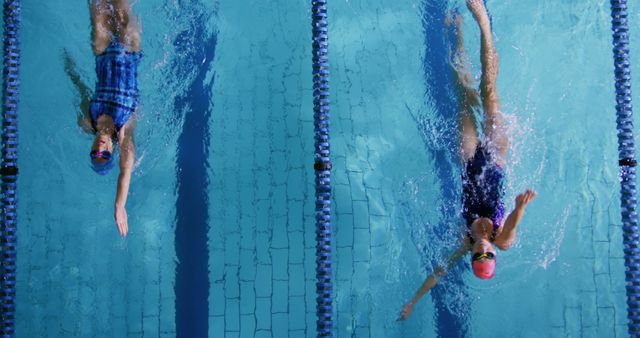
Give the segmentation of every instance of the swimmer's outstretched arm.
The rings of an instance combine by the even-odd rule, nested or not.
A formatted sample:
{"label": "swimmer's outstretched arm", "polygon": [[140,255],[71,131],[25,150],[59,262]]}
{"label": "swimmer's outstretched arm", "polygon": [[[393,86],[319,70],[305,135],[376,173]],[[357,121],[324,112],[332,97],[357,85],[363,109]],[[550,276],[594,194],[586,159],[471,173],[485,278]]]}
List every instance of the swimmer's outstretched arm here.
{"label": "swimmer's outstretched arm", "polygon": [[526,208],[529,203],[534,200],[537,195],[535,191],[528,189],[516,197],[516,206],[514,209],[505,220],[502,232],[496,237],[494,242],[497,247],[503,250],[509,249],[514,243],[516,239],[516,229],[524,214]]}
{"label": "swimmer's outstretched arm", "polygon": [[118,136],[120,151],[120,168],[115,205],[115,218],[118,229],[122,237],[126,236],[128,229],[128,218],[126,210],[126,205],[130,184],[131,175],[134,167],[135,155],[135,148],[133,140],[133,125],[136,121],[132,118],[119,132]]}
{"label": "swimmer's outstretched arm", "polygon": [[[398,320],[406,320],[410,315],[412,313],[413,307],[429,290],[435,286],[439,278],[445,275],[446,271],[445,268],[438,266],[435,270],[431,275],[427,277],[410,302],[405,305],[402,311]],[[465,254],[470,248],[469,240],[465,238],[460,248],[452,255],[448,261],[446,269],[449,269],[453,264],[457,260]]]}
{"label": "swimmer's outstretched arm", "polygon": [[78,124],[86,133],[94,134],[95,132],[91,124],[91,120],[89,110],[91,91],[87,85],[83,82],[81,77],[76,68],[75,62],[71,57],[67,50],[63,48],[63,55],[64,69],[71,81],[78,91],[81,97],[80,106],[80,111],[77,117]]}

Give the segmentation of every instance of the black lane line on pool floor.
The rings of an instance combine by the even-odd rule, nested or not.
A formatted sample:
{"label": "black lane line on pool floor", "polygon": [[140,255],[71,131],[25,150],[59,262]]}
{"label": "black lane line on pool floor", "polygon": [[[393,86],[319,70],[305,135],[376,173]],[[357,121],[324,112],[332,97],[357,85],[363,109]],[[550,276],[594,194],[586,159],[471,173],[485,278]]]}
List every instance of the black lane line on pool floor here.
{"label": "black lane line on pool floor", "polygon": [[[444,19],[447,14],[447,1],[432,2],[427,0],[423,8],[423,29],[425,36],[425,47],[424,72],[427,91],[426,96],[431,97],[436,108],[435,118],[445,120],[445,126],[457,127],[458,109],[458,103],[455,94],[453,71],[449,62],[448,50],[455,45],[455,33],[453,24],[450,30],[446,28]],[[469,329],[468,325],[470,318],[463,318],[459,310],[471,306],[471,301],[464,285],[460,267],[464,263],[460,260],[456,269],[446,275],[446,283],[453,286],[446,289],[461,292],[459,296],[446,295],[447,290],[441,287],[435,287],[431,293],[436,311],[435,315],[437,324],[436,332],[442,337],[468,337]],[[435,160],[435,170],[443,199],[442,205],[458,205],[461,200],[459,194],[460,188],[454,178],[458,175],[460,168],[455,166],[457,151],[454,147],[459,143],[456,138],[457,132],[445,133],[440,141],[446,145],[443,150],[430,148],[425,140],[427,150]],[[458,243],[442,243],[442,241],[450,241],[446,233],[459,217],[455,213],[458,208],[448,208],[442,207],[441,212],[436,234],[441,241],[439,245],[446,245],[457,248]],[[423,136],[430,134],[429,127],[425,124],[427,117],[421,115],[418,119],[419,128]],[[451,308],[457,309],[458,313],[452,312],[446,303],[453,303]],[[437,262],[433,261],[430,265],[435,267]]]}
{"label": "black lane line on pool floor", "polygon": [[205,83],[207,73],[215,56],[217,37],[215,33],[208,36],[206,31],[207,17],[204,10],[200,10],[189,30],[180,32],[173,43],[176,55],[174,73],[179,74],[187,74],[197,68],[197,73],[187,92],[182,96],[178,96],[175,101],[176,112],[184,112],[184,125],[178,140],[177,161],[176,165],[177,185],[175,242],[176,257],[175,303],[176,337],[207,337],[208,333],[209,262],[208,235],[209,228],[208,201],[208,162],[210,133],[209,126],[214,78]]}

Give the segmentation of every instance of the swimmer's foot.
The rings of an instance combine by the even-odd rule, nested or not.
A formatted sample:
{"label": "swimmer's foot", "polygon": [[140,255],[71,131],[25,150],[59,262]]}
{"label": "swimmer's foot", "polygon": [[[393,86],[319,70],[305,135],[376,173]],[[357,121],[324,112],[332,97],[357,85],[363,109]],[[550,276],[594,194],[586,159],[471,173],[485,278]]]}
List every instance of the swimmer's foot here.
{"label": "swimmer's foot", "polygon": [[489,22],[489,19],[488,14],[484,5],[484,1],[482,0],[467,0],[467,6],[468,8],[472,13],[475,19],[478,23],[482,25],[485,22]]}
{"label": "swimmer's foot", "polygon": [[450,57],[450,63],[455,71],[460,75],[468,73],[467,67],[466,56],[464,48],[464,39],[462,26],[463,22],[462,20],[463,16],[458,13],[450,20],[455,21],[455,40],[456,38],[455,50]]}
{"label": "swimmer's foot", "polygon": [[454,11],[449,12],[446,17],[445,20],[445,27],[449,27],[455,23],[456,31],[457,32],[459,33],[462,29],[463,17],[457,10],[452,10]]}
{"label": "swimmer's foot", "polygon": [[445,27],[450,27],[453,21],[453,17],[452,19],[453,13],[449,13],[445,18]]}

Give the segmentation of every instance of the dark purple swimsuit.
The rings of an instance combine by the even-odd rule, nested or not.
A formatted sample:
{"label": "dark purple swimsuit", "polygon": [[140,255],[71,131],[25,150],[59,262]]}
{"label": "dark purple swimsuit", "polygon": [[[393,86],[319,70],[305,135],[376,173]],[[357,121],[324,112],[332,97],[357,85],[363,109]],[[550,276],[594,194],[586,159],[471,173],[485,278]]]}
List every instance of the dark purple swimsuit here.
{"label": "dark purple swimsuit", "polygon": [[493,234],[500,226],[502,221],[504,210],[504,205],[502,198],[504,195],[504,171],[495,161],[492,157],[491,153],[480,142],[473,157],[466,162],[462,175],[463,190],[462,199],[463,208],[462,215],[466,222],[469,235],[471,231],[471,225],[477,218],[484,217],[491,219],[493,223]]}

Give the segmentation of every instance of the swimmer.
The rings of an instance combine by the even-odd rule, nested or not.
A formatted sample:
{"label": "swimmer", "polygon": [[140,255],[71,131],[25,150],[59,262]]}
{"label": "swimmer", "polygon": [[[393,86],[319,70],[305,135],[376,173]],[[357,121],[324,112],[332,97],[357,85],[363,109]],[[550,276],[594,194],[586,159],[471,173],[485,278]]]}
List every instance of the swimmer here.
{"label": "swimmer", "polygon": [[135,125],[135,116],[139,98],[137,79],[137,68],[141,57],[140,46],[140,27],[133,14],[128,0],[93,0],[89,3],[92,27],[92,45],[96,60],[96,70],[97,80],[94,95],[89,101],[90,91],[82,82],[79,75],[74,69],[74,64],[65,50],[65,70],[80,93],[81,97],[79,123],[83,130],[95,136],[89,155],[92,169],[100,175],[107,175],[114,166],[115,153],[114,142],[116,142],[120,154],[119,159],[120,170],[115,201],[114,216],[120,235],[124,237],[128,231],[128,220],[126,205],[132,172],[134,168],[135,152],[133,136]]}
{"label": "swimmer", "polygon": [[[537,193],[530,189],[516,196],[514,210],[504,219],[503,187],[505,158],[509,143],[500,106],[496,83],[498,72],[498,57],[493,41],[489,16],[482,0],[467,0],[467,6],[478,24],[481,32],[481,54],[482,74],[479,94],[472,84],[472,78],[465,60],[461,15],[455,15],[457,41],[454,62],[459,99],[461,104],[460,115],[460,154],[463,167],[462,178],[462,215],[466,224],[465,232],[461,245],[449,259],[445,267],[439,267],[425,280],[412,299],[404,307],[400,315],[401,320],[407,319],[412,312],[414,306],[437,282],[453,264],[457,260],[470,251],[471,263],[475,276],[482,279],[493,279],[496,262],[496,248],[507,251],[516,241],[516,229],[529,203],[535,199]],[[483,139],[480,140],[473,111],[481,108],[484,112]]]}

